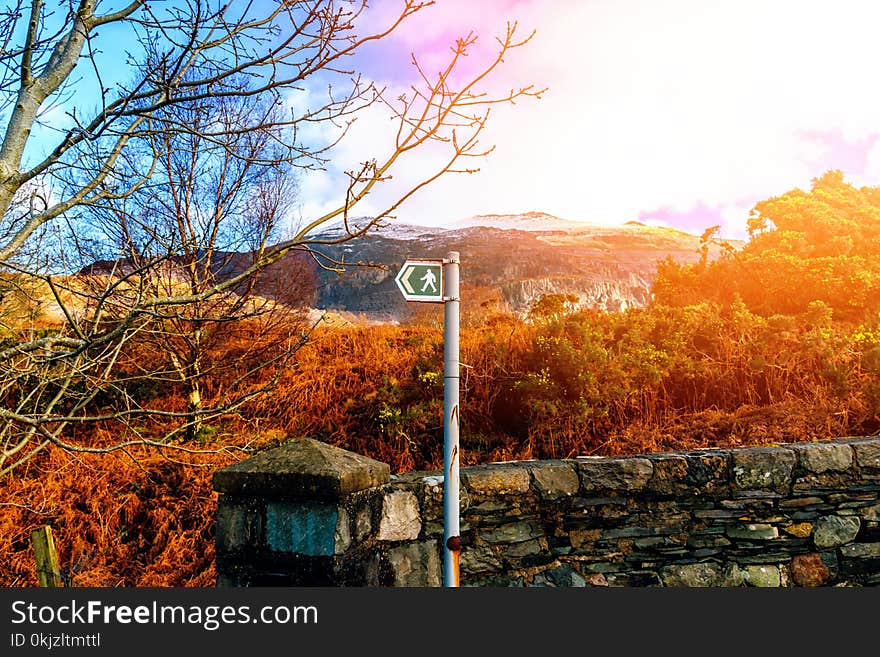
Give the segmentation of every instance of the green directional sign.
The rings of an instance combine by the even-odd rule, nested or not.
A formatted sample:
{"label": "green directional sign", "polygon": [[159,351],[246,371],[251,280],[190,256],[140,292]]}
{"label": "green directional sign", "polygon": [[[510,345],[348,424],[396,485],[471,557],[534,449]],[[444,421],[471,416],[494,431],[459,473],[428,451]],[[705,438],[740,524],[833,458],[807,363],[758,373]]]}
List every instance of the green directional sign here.
{"label": "green directional sign", "polygon": [[426,302],[444,302],[442,277],[443,265],[443,260],[407,260],[403,265],[395,280],[404,297],[407,301]]}

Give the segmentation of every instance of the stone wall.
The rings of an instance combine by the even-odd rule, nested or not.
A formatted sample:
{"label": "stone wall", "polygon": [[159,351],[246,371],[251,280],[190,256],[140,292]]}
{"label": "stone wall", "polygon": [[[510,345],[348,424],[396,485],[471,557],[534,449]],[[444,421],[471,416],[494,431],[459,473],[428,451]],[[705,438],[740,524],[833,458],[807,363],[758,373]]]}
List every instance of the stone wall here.
{"label": "stone wall", "polygon": [[[880,438],[846,438],[824,442],[612,458],[587,457],[568,460],[514,462],[461,468],[461,581],[464,586],[859,586],[880,584]],[[215,473],[214,486],[220,494],[216,530],[218,585],[439,586],[441,581],[442,472],[389,476],[389,466],[312,440],[298,440]]]}

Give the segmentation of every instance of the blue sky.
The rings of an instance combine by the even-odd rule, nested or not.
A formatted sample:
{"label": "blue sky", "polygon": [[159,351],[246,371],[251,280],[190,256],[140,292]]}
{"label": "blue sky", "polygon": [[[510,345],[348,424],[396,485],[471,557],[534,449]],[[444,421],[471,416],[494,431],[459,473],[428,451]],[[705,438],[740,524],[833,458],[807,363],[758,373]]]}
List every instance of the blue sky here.
{"label": "blue sky", "polygon": [[[453,39],[473,29],[481,38],[469,64],[475,67],[492,53],[493,38],[504,31],[507,21],[517,20],[522,33],[537,30],[533,42],[511,54],[488,88],[496,91],[529,83],[549,89],[543,98],[495,108],[481,140],[495,152],[477,162],[479,174],[446,176],[410,200],[395,213],[400,222],[440,225],[478,214],[543,211],[571,220],[615,224],[631,220],[670,225],[698,233],[710,225],[722,224],[725,237],[745,237],[748,212],[757,201],[801,187],[831,168],[841,169],[849,183],[880,186],[880,89],[874,72],[880,57],[880,4],[856,0],[838,3],[813,1],[597,0],[439,0],[390,37],[365,49],[350,64],[385,89],[389,98],[408,90],[416,74],[408,59],[413,52],[430,72],[439,68]],[[346,189],[345,172],[366,159],[387,155],[394,128],[387,109],[376,107],[360,116],[347,139],[334,150],[327,170],[303,174],[294,221],[307,221],[339,203]],[[366,216],[383,208],[422,176],[433,171],[445,151],[429,147],[403,163],[392,179],[353,214]],[[125,77],[124,51],[133,44],[121,27],[107,27],[101,39],[104,83]],[[97,101],[94,74],[84,67],[73,100],[46,113],[51,124],[64,127],[71,106],[93,107]],[[300,90],[285,95],[294,110],[318,102],[331,80],[317,76]],[[381,0],[366,17],[365,28],[382,23],[398,4],[395,0]],[[322,125],[304,136],[317,141],[333,137],[334,129]]]}

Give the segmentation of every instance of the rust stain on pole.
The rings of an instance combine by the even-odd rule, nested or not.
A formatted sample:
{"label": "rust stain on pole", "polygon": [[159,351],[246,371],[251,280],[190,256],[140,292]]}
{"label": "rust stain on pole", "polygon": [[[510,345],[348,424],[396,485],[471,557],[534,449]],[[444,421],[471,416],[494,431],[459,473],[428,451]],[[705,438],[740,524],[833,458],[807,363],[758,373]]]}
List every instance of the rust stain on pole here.
{"label": "rust stain on pole", "polygon": [[452,581],[450,582],[450,586],[457,587],[460,585],[460,556],[462,544],[460,536],[451,536],[446,542],[446,546],[450,552],[452,557]]}
{"label": "rust stain on pole", "polygon": [[461,548],[461,540],[460,536],[452,536],[447,540],[446,544],[449,549],[456,552],[460,552]]}

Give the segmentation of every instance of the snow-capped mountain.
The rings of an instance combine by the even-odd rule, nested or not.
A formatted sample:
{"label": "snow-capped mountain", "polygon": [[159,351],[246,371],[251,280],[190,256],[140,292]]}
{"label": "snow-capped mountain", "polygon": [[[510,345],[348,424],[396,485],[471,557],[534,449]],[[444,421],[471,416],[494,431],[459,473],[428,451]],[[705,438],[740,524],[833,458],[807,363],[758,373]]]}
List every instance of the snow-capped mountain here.
{"label": "snow-capped mountain", "polygon": [[392,223],[373,234],[323,249],[331,258],[349,263],[364,262],[382,264],[385,268],[352,266],[341,274],[320,270],[316,307],[359,314],[366,319],[391,321],[404,319],[425,304],[405,303],[393,279],[407,258],[443,258],[450,251],[460,252],[463,304],[488,304],[522,316],[545,294],[560,293],[576,296],[578,305],[614,311],[647,304],[658,262],[668,256],[685,263],[699,259],[700,237],[677,230],[631,222],[619,226],[572,221],[537,211],[512,215],[481,215],[451,222],[445,227],[419,226],[413,223]]}

